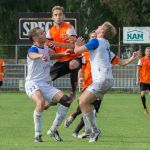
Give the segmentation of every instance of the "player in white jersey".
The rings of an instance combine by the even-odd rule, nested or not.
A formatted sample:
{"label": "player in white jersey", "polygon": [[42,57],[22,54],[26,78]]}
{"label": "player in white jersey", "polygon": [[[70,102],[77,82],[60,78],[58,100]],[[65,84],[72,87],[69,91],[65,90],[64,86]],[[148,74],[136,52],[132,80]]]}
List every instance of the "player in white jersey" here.
{"label": "player in white jersey", "polygon": [[26,79],[25,87],[27,95],[32,98],[32,99],[36,106],[34,112],[33,116],[34,120],[35,138],[35,142],[42,142],[42,137],[41,139],[42,133],[41,134],[42,120],[42,112],[44,108],[45,100],[56,102],[60,103],[60,104],[56,113],[56,115],[51,127],[50,128],[47,133],[49,135],[53,137],[58,141],[62,141],[62,140],[57,130],[58,126],[61,124],[67,113],[69,106],[70,106],[69,97],[59,90],[47,83],[50,81],[50,74],[49,76],[50,68],[50,59],[49,48],[46,46],[44,46],[45,40],[46,42],[46,37],[45,33],[42,29],[38,28],[35,28],[29,31],[29,38],[33,43],[33,45],[28,50],[27,60],[28,72]]}
{"label": "player in white jersey", "polygon": [[90,56],[91,70],[93,83],[85,90],[79,98],[79,104],[82,112],[83,118],[84,120],[84,118],[88,121],[84,121],[85,125],[88,125],[91,129],[92,132],[90,136],[89,142],[96,142],[100,134],[100,130],[97,127],[96,123],[96,119],[93,109],[94,111],[93,105],[90,103],[93,103],[96,98],[102,99],[104,95],[113,85],[112,65],[111,64],[110,47],[109,43],[107,39],[109,39],[115,36],[116,32],[116,30],[114,26],[108,22],[106,22],[101,26],[101,30],[97,30],[97,38],[95,38],[91,40],[87,43],[81,46],[82,42],[83,41],[79,38],[76,43],[75,46],[74,52],[78,54],[79,54],[87,50],[90,52]]}
{"label": "player in white jersey", "polygon": [[[86,89],[89,90],[85,92],[80,98],[80,106],[84,107],[84,112],[83,112],[83,108],[82,110],[83,114],[85,111],[90,120],[94,119],[92,118],[93,112],[91,112],[91,117],[89,111],[91,110],[85,110],[87,109],[85,108],[90,109],[89,107],[92,107],[93,103],[90,102],[96,102],[92,98],[96,96],[100,100],[102,100],[103,96],[107,89],[108,88],[110,87],[112,83],[111,81],[112,77],[111,66],[110,61],[113,65],[118,64],[122,66],[126,65],[136,60],[140,55],[140,51],[134,52],[132,57],[128,58],[130,59],[122,60],[118,58],[113,52],[109,50],[109,44],[107,40],[103,38],[104,26],[101,30],[101,27],[99,27],[96,32],[97,32],[100,38],[99,39],[95,39],[89,42],[82,47],[77,47],[75,51],[80,53],[81,52],[86,50],[90,50],[91,56],[91,62],[93,63],[94,69],[92,70],[94,82]],[[80,114],[80,107],[78,107],[77,111],[72,115],[67,118],[65,122],[65,126],[68,127],[70,127],[69,126],[77,115]],[[85,132],[78,137],[86,137],[87,134],[88,136],[90,131],[91,133],[91,128],[90,130],[89,125],[86,124],[86,122],[88,123],[86,118],[84,114],[83,116],[83,119],[85,124],[86,130],[84,130],[89,132],[87,133]],[[95,127],[95,130],[91,137],[90,142],[96,141],[99,134],[99,132]],[[79,127],[76,131],[78,132],[81,126],[77,126]],[[108,67],[108,72],[105,72],[105,71]],[[110,68],[110,72],[109,74],[109,70]],[[99,44],[99,48],[98,46]]]}

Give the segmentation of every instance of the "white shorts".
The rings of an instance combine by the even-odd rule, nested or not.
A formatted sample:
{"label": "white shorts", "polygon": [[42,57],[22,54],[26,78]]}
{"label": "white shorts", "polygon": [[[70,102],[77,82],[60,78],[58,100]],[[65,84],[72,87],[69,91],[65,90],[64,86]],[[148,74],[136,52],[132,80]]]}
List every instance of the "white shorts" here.
{"label": "white shorts", "polygon": [[94,95],[95,93],[95,96],[101,100],[103,99],[104,95],[108,90],[112,88],[113,84],[113,79],[105,79],[105,80],[93,82],[86,90],[87,90],[93,93]]}
{"label": "white shorts", "polygon": [[40,90],[44,98],[49,101],[52,101],[54,96],[60,91],[60,90],[56,88],[45,82],[35,82],[27,81],[25,84],[25,90],[28,96],[31,97],[34,92],[38,90]]}

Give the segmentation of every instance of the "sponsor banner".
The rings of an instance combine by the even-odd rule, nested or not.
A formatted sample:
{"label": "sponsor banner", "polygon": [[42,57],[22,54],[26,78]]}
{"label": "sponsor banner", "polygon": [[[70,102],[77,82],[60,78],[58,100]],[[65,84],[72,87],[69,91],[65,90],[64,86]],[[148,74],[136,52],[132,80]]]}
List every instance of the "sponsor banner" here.
{"label": "sponsor banner", "polygon": [[123,43],[130,44],[130,43],[137,44],[135,43],[140,44],[145,44],[150,43],[150,27],[123,27]]}
{"label": "sponsor banner", "polygon": [[[17,25],[17,40],[16,38],[17,44],[31,44],[28,38],[28,34],[29,30],[34,29],[32,28],[39,27],[43,29],[43,30],[47,32],[49,28],[53,25],[53,20],[51,18],[51,13],[17,13],[17,19],[16,17]],[[65,16],[65,21],[71,23],[75,28],[78,34],[79,28],[79,13],[66,13]]]}

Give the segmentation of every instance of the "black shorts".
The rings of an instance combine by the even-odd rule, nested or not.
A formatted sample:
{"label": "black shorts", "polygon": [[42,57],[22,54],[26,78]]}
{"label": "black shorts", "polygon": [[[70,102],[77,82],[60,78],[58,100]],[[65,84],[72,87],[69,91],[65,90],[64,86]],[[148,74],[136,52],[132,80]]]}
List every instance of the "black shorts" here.
{"label": "black shorts", "polygon": [[150,92],[150,84],[144,83],[140,83],[140,90],[142,91],[149,90]]}
{"label": "black shorts", "polygon": [[0,81],[0,86],[4,85],[3,84],[3,81]]}
{"label": "black shorts", "polygon": [[[72,59],[68,61],[60,62],[56,62],[51,68],[50,73],[52,80],[53,81],[58,78],[67,74],[71,73],[80,69],[82,65],[82,58],[74,58],[76,59]],[[78,68],[77,68],[73,70],[69,69],[69,62],[73,60],[77,60],[79,63],[79,64]]]}

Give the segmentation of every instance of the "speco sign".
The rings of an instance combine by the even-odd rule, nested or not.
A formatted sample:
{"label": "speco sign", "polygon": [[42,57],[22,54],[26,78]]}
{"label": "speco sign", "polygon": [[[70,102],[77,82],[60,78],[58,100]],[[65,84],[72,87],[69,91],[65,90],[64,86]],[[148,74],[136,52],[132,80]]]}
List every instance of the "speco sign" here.
{"label": "speco sign", "polygon": [[[49,13],[17,13],[17,19],[16,17],[17,25],[17,32],[16,43],[19,44],[31,44],[28,38],[28,34],[29,30],[34,29],[32,28],[39,27],[43,29],[43,30],[47,32],[49,28],[53,25],[53,22],[51,18],[51,14]],[[79,28],[79,13],[66,13],[65,16],[66,16],[65,21],[71,23],[75,28],[78,34]]]}

